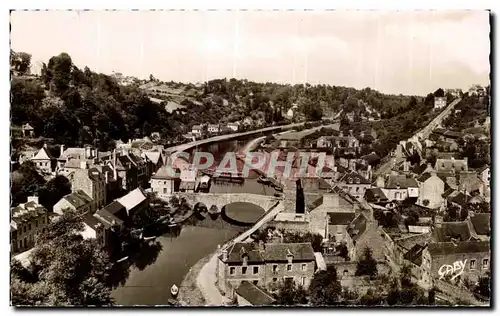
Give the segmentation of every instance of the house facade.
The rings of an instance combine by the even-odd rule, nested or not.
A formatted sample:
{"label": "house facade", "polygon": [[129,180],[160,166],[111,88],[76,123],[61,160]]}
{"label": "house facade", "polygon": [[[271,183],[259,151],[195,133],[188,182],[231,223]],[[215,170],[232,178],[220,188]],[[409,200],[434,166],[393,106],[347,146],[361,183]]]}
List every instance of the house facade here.
{"label": "house facade", "polygon": [[46,143],[38,152],[35,156],[30,159],[34,163],[35,167],[43,173],[51,173],[53,170],[55,166],[55,158],[48,152]]}
{"label": "house facade", "polygon": [[34,196],[31,196],[26,203],[21,204],[15,207],[11,208],[11,220],[10,224],[11,246],[11,252],[14,253],[24,252],[30,249],[35,245],[35,241],[38,235],[44,232],[49,223],[49,213],[38,201],[38,197]]}
{"label": "house facade", "polygon": [[218,258],[217,271],[218,285],[224,293],[230,293],[239,287],[244,280],[266,289],[272,291],[282,282],[288,281],[292,281],[297,285],[301,285],[307,289],[314,275],[316,267],[316,261],[312,247],[310,243],[262,243],[258,244],[254,243],[236,243],[228,249],[223,250],[222,254]]}
{"label": "house facade", "polygon": [[434,172],[427,172],[418,177],[419,187],[419,193],[417,203],[417,205],[423,206],[432,209],[438,208],[442,205],[443,201],[443,197],[445,185],[444,181]]}
{"label": "house facade", "polygon": [[76,170],[69,175],[69,179],[72,187],[72,192],[83,191],[86,195],[92,199],[92,204],[91,211],[94,212],[98,209],[104,207],[106,204],[106,184],[104,176],[98,169],[94,168],[88,169],[88,166],[82,162],[81,168]]}
{"label": "house facade", "polygon": [[163,198],[169,198],[175,191],[175,187],[176,179],[175,174],[178,172],[165,167],[159,169],[155,175],[153,175],[150,181],[152,191],[157,194],[158,197]]}
{"label": "house facade", "polygon": [[447,102],[446,97],[435,97],[434,100],[434,108],[437,109],[443,108],[445,107]]}
{"label": "house facade", "polygon": [[66,195],[62,198],[55,204],[53,208],[53,212],[63,216],[64,210],[69,209],[74,211],[80,214],[84,214],[92,211],[92,207],[93,201],[86,193],[81,190],[78,190]]}

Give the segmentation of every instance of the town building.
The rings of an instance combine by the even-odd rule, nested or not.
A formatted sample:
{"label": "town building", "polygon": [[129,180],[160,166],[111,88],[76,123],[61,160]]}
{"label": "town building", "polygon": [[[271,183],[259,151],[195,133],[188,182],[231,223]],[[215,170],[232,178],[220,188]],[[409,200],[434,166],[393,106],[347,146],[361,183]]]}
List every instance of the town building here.
{"label": "town building", "polygon": [[180,184],[179,191],[183,192],[194,193],[196,186],[196,180],[197,170],[194,168],[188,168],[190,169],[185,169],[181,170],[180,175]]}
{"label": "town building", "polygon": [[23,137],[25,137],[29,138],[34,137],[34,128],[28,123],[27,123],[23,125],[22,126],[21,128]]}
{"label": "town building", "polygon": [[428,244],[420,245],[422,244],[416,244],[404,254],[404,263],[410,266],[412,277],[414,282],[421,287],[428,290],[433,286],[432,278],[431,255],[428,248]]}
{"label": "town building", "polygon": [[446,107],[447,102],[446,97],[435,97],[434,100],[434,108],[436,109],[440,109]]}
{"label": "town building", "polygon": [[227,128],[234,132],[237,132],[238,131],[240,126],[239,122],[231,122],[226,124]]}
{"label": "town building", "polygon": [[350,194],[359,200],[362,199],[367,189],[371,188],[371,184],[368,180],[363,177],[358,173],[354,171],[351,171],[343,175],[339,181],[338,185],[342,187],[342,189]]}
{"label": "town building", "polygon": [[53,212],[60,215],[63,215],[64,211],[69,209],[74,211],[79,214],[83,214],[92,211],[92,206],[93,202],[92,198],[88,196],[83,190],[78,190],[66,195],[57,202],[53,207]]}
{"label": "town building", "polygon": [[81,168],[76,170],[69,175],[68,178],[71,184],[72,192],[83,191],[86,195],[92,199],[91,211],[94,212],[98,209],[106,205],[106,184],[104,175],[96,168],[88,168],[87,162],[81,161]]}
{"label": "town building", "polygon": [[418,199],[416,204],[431,209],[437,209],[442,205],[443,201],[443,196],[445,189],[445,182],[441,178],[436,175],[438,174],[435,171],[431,172],[426,172],[421,175],[418,179],[419,187],[419,191]]}
{"label": "town building", "polygon": [[477,171],[478,176],[479,176],[482,181],[486,186],[489,190],[490,186],[491,179],[491,174],[490,167],[487,165],[485,165]]}
{"label": "town building", "polygon": [[228,249],[224,249],[222,253],[218,258],[217,267],[217,271],[218,285],[224,293],[231,293],[241,285],[243,281],[251,282],[256,285],[271,291],[275,290],[277,285],[288,280],[292,281],[297,285],[301,285],[307,289],[314,275],[316,268],[316,261],[313,249],[310,243],[236,243]]}
{"label": "town building", "polygon": [[216,134],[220,132],[220,125],[218,124],[209,124],[207,128],[208,132],[212,134]]}
{"label": "town building", "polygon": [[192,128],[191,134],[196,137],[198,138],[202,136],[203,134],[203,127],[200,125],[194,125]]}
{"label": "town building", "polygon": [[55,166],[55,159],[49,152],[45,143],[43,146],[34,157],[31,158],[31,160],[34,164],[37,169],[43,173],[49,174],[52,173],[53,169]]}
{"label": "town building", "polygon": [[383,189],[384,192],[389,201],[402,201],[408,198],[418,198],[419,194],[419,187],[417,182],[414,178],[408,177],[405,175],[388,175],[385,185]]}
{"label": "town building", "polygon": [[431,277],[440,280],[448,278],[455,278],[459,275],[462,280],[466,278],[473,282],[477,282],[480,277],[484,276],[491,271],[490,266],[490,241],[460,241],[455,242],[430,243],[428,247],[431,259]]}
{"label": "town building", "polygon": [[11,220],[10,224],[11,246],[11,252],[14,253],[22,252],[30,249],[34,246],[37,236],[45,231],[46,228],[49,223],[49,213],[43,206],[39,204],[38,197],[34,196],[31,196],[26,203],[19,204],[18,206],[11,208]]}
{"label": "town building", "polygon": [[164,164],[165,159],[164,158],[161,151],[144,151],[141,153],[141,157],[147,164],[147,174],[150,176],[156,173]]}
{"label": "town building", "polygon": [[173,170],[165,166],[157,171],[152,177],[150,181],[152,192],[156,193],[159,198],[169,198],[176,190],[178,186],[179,178],[177,175],[181,171],[177,169]]}
{"label": "town building", "polygon": [[133,216],[134,213],[139,213],[144,211],[149,205],[149,199],[141,189],[138,188],[119,198],[115,201],[121,204],[125,208],[126,214],[129,219]]}

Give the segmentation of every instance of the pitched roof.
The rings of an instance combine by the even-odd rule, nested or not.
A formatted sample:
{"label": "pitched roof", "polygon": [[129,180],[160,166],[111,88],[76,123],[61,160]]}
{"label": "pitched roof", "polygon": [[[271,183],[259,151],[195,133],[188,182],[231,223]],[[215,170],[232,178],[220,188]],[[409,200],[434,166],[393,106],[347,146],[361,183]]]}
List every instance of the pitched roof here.
{"label": "pitched roof", "polygon": [[340,182],[346,183],[349,184],[370,184],[370,182],[358,173],[354,171],[350,171],[352,172],[347,173],[341,178]]}
{"label": "pitched roof", "polygon": [[64,196],[63,198],[76,208],[78,209],[78,208],[91,202],[92,198],[88,196],[84,191],[78,190],[78,191],[70,193],[70,194]]}
{"label": "pitched roof", "polygon": [[315,261],[314,252],[311,243],[271,243],[269,244],[265,244],[265,250],[263,254],[265,262],[281,262],[288,261],[287,256],[292,255],[294,261]]}
{"label": "pitched roof", "polygon": [[431,238],[431,233],[422,233],[424,234],[415,235],[407,237],[400,238],[394,240],[397,245],[407,250],[409,250],[416,245],[425,245]]}
{"label": "pitched roof", "polygon": [[84,159],[85,157],[85,148],[68,148],[66,149],[65,149],[58,159],[63,160],[70,159],[68,158]]}
{"label": "pitched roof", "polygon": [[137,188],[124,196],[116,200],[116,202],[120,203],[126,209],[127,213],[129,213],[131,209],[135,208],[138,205],[146,200],[147,198],[140,188]]}
{"label": "pitched roof", "polygon": [[458,204],[462,206],[464,206],[466,205],[469,198],[468,195],[465,194],[461,192],[459,192],[455,195],[449,195],[447,199],[452,202]]}
{"label": "pitched roof", "polygon": [[158,170],[152,177],[152,179],[172,179],[179,178],[174,175],[177,173],[179,173],[179,169],[177,167],[174,171],[173,168],[169,168],[166,166],[162,166],[162,167],[158,169]]}
{"label": "pitched roof", "polygon": [[49,160],[54,158],[52,156],[45,147],[42,147],[38,152],[33,158],[30,159],[35,160]]}
{"label": "pitched roof", "polygon": [[275,302],[275,299],[266,291],[260,287],[254,284],[247,281],[242,281],[240,286],[236,289],[236,293],[245,299],[251,304],[255,306],[263,306],[270,305]]}
{"label": "pitched roof", "polygon": [[380,160],[380,157],[375,153],[373,152],[369,154],[361,157],[361,158],[369,163],[373,163]]}
{"label": "pitched roof", "polygon": [[491,218],[489,213],[477,213],[472,216],[471,216],[470,220],[475,231],[478,235],[490,235],[491,231],[491,227],[490,226],[491,222]]}
{"label": "pitched roof", "polygon": [[406,177],[406,175],[389,175],[387,180],[387,184],[386,188],[389,189],[397,189],[398,187],[401,189],[405,189],[411,187],[418,187],[418,185],[415,179]]}
{"label": "pitched roof", "polygon": [[93,229],[96,230],[101,223],[100,222],[91,212],[86,212],[82,217],[84,223]]}
{"label": "pitched roof", "polygon": [[22,125],[22,129],[27,130],[34,130],[34,129],[29,123],[25,123],[27,124]]}
{"label": "pitched roof", "polygon": [[161,157],[161,153],[159,152],[149,151],[145,151],[144,153],[143,151],[143,155],[147,157],[152,163],[156,165],[160,159]]}
{"label": "pitched roof", "polygon": [[490,241],[463,241],[458,243],[449,242],[431,243],[428,245],[428,249],[432,257],[433,256],[439,256],[456,254],[473,253],[483,253],[490,252]]}
{"label": "pitched roof", "polygon": [[365,232],[367,225],[367,218],[362,214],[360,214],[350,223],[347,229],[347,232],[354,241],[355,241]]}
{"label": "pitched roof", "polygon": [[247,256],[248,263],[263,263],[264,261],[263,257],[261,253],[257,248],[257,245],[254,243],[236,243],[228,250],[228,258],[226,262],[231,263],[243,263],[243,255]]}
{"label": "pitched roof", "polygon": [[110,227],[114,225],[114,224],[123,225],[123,222],[117,215],[126,211],[125,207],[122,205],[117,201],[114,201],[105,207],[97,211],[94,216],[101,222],[108,227]]}
{"label": "pitched roof", "polygon": [[420,266],[422,263],[422,253],[426,246],[421,246],[423,245],[415,244],[409,251],[405,253],[404,258],[406,260],[408,260],[415,264],[415,265]]}
{"label": "pitched roof", "polygon": [[435,164],[436,171],[453,171],[458,172],[466,170],[468,170],[467,162],[465,160],[457,159],[437,159],[436,162],[436,166]]}
{"label": "pitched roof", "polygon": [[353,221],[355,217],[355,213],[349,212],[328,212],[327,215],[329,218],[329,224],[332,225],[347,225]]}
{"label": "pitched roof", "polygon": [[374,188],[366,189],[364,197],[366,201],[371,202],[387,201],[388,199],[387,197],[381,188],[376,187]]}
{"label": "pitched roof", "polygon": [[417,164],[413,167],[411,169],[412,172],[419,175],[423,173],[427,168],[428,167],[427,164],[424,163],[419,165]]}
{"label": "pitched roof", "polygon": [[471,238],[471,234],[468,226],[466,222],[443,222],[440,227],[435,228],[432,233],[433,239],[437,242],[447,242],[453,239],[457,239],[461,241],[466,241]]}

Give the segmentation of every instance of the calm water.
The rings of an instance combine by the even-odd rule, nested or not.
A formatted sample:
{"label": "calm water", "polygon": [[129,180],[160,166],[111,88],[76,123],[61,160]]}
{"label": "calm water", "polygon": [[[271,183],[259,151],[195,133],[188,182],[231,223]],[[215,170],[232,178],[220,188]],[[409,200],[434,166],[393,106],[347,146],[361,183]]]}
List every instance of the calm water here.
{"label": "calm water", "polygon": [[[197,261],[214,251],[221,244],[235,236],[245,228],[228,223],[218,216],[214,220],[206,213],[205,218],[193,219],[190,223],[174,233],[165,234],[157,239],[157,243],[151,249],[147,248],[136,256],[142,262],[132,265],[124,282],[111,293],[117,305],[143,305],[166,304],[171,297],[170,289],[173,284],[180,285],[184,276]],[[250,193],[272,195],[276,192],[273,188],[259,184],[255,179],[259,176],[254,173],[250,179],[246,179],[244,184],[224,183],[214,184],[209,191],[222,193],[229,192]],[[242,150],[251,139],[229,141],[200,147],[195,150],[208,151],[213,154],[217,162],[221,160],[226,152]],[[247,213],[253,206],[238,204],[226,206],[227,210],[237,208]]]}

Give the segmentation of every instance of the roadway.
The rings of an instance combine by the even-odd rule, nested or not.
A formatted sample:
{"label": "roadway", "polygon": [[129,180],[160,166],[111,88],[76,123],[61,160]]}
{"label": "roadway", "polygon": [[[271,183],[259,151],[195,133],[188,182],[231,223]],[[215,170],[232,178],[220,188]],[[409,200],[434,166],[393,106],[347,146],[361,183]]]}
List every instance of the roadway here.
{"label": "roadway", "polygon": [[[438,127],[442,122],[445,118],[449,116],[454,107],[461,101],[461,98],[457,98],[452,102],[439,114],[428,124],[423,128],[416,133],[410,138],[416,138],[427,139],[432,131]],[[383,164],[373,173],[376,175],[387,174],[392,168],[396,162],[396,158],[392,158],[389,154],[388,158],[390,159],[385,163]]]}

